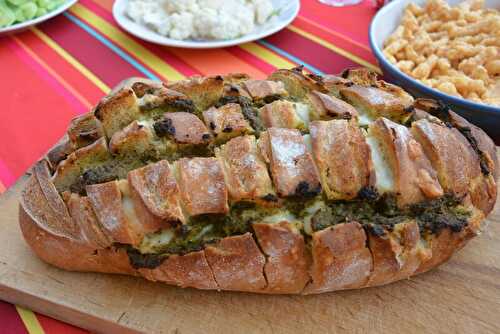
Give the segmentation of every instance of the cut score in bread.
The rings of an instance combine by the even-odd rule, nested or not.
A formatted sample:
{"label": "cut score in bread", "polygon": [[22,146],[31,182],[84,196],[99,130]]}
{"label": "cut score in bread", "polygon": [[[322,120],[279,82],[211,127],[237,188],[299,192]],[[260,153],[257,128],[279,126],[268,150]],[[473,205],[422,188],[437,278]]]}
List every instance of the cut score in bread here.
{"label": "cut score in bread", "polygon": [[35,165],[22,194],[20,210],[20,224],[25,240],[42,260],[66,270],[129,274],[181,287],[277,294],[310,294],[383,285],[429,270],[444,262],[484,228],[482,223],[495,204],[499,170],[495,145],[485,133],[441,104],[430,100],[414,99],[400,88],[378,79],[375,74],[365,69],[346,70],[339,76],[306,74],[300,68],[279,70],[264,80],[254,80],[243,74],[193,78],[167,84],[141,79],[129,79],[116,88],[90,112],[73,119],[63,140]]}

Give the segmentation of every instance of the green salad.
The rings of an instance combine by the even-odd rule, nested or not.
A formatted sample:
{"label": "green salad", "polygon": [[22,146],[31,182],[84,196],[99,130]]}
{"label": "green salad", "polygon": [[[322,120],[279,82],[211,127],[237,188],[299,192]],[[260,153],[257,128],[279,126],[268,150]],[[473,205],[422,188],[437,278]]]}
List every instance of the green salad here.
{"label": "green salad", "polygon": [[24,22],[46,14],[47,13],[52,11],[67,1],[68,0],[0,0],[0,28],[2,28],[18,23]]}

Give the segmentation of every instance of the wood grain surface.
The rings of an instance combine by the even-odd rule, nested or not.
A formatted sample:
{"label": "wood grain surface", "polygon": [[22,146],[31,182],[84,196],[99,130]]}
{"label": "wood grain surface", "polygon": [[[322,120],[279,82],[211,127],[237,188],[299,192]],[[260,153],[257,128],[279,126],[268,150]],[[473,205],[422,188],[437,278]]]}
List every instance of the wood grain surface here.
{"label": "wood grain surface", "polygon": [[277,296],[182,289],[127,276],[67,272],[43,263],[30,250],[22,238],[18,223],[18,197],[26,178],[23,178],[0,198],[0,299],[27,307],[50,316],[96,332],[105,333],[129,333],[137,332],[160,333],[362,333],[500,333],[500,208],[498,204],[488,220],[490,224],[483,234],[473,240],[447,263],[431,272],[386,286],[381,287],[308,296]]}

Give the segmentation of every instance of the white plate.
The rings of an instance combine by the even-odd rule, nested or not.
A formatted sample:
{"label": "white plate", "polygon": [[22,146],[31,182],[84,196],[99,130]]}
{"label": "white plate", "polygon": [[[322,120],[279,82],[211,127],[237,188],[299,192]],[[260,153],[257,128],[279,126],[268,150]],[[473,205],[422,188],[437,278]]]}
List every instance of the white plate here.
{"label": "white plate", "polygon": [[8,33],[12,33],[20,31],[28,28],[34,25],[38,24],[47,20],[65,11],[79,0],[68,0],[68,1],[52,11],[34,19],[19,23],[6,27],[0,29],[0,35]]}
{"label": "white plate", "polygon": [[126,8],[129,0],[116,0],[113,7],[113,14],[115,19],[122,28],[139,38],[154,43],[169,46],[187,48],[212,48],[227,47],[252,41],[266,37],[282,29],[292,22],[298,14],[300,7],[300,0],[272,0],[274,8],[279,9],[279,15],[271,21],[259,26],[251,33],[238,38],[226,40],[178,40],[169,38],[161,35],[150,29],[135,22],[126,15]]}

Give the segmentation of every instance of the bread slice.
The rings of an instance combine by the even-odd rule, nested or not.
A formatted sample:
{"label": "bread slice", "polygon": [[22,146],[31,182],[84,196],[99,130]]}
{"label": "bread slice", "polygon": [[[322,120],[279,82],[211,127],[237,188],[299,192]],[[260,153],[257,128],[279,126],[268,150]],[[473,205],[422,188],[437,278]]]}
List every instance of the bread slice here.
{"label": "bread slice", "polygon": [[252,134],[254,131],[243,115],[241,105],[234,103],[230,103],[217,108],[213,107],[203,112],[204,123],[209,127],[216,142],[219,143],[223,143],[232,138],[246,134]]}
{"label": "bread slice", "polygon": [[262,150],[270,163],[271,174],[278,194],[285,197],[290,196],[314,196],[321,192],[321,185],[319,181],[319,176],[310,153],[307,149],[306,143],[298,130],[278,128],[269,128],[267,133],[261,135],[267,142]]}
{"label": "bread slice", "polygon": [[273,186],[264,161],[258,151],[255,136],[243,136],[234,138],[216,150],[216,155],[220,162],[223,168],[225,180],[229,194],[231,200],[235,202],[245,200],[271,202],[276,196]]}
{"label": "bread slice", "polygon": [[190,216],[212,213],[219,213],[224,214],[229,211],[228,202],[228,193],[221,164],[216,158],[194,158],[190,159],[184,158],[176,162],[175,167],[182,201],[187,212]]}
{"label": "bread slice", "polygon": [[355,125],[354,121],[340,120],[333,120],[329,121],[315,121],[311,123],[310,130],[313,156],[318,169],[323,189],[328,199],[335,200],[349,200],[357,197],[359,192],[364,188],[373,187],[375,182],[375,174],[373,168],[370,151],[362,131]]}

